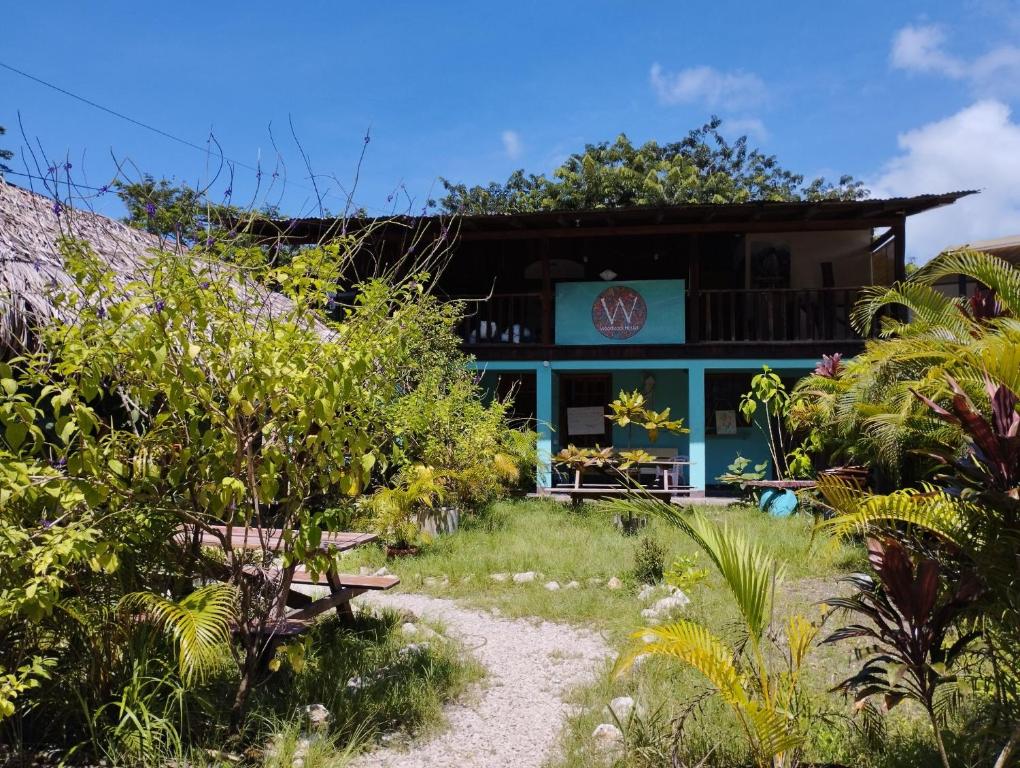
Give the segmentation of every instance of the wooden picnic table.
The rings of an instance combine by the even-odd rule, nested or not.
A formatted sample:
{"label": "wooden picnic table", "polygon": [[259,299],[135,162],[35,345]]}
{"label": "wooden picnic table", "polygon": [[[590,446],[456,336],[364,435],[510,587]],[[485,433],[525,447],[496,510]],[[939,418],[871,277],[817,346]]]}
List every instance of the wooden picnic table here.
{"label": "wooden picnic table", "polygon": [[[625,494],[632,491],[632,488],[624,483],[595,483],[583,484],[583,470],[575,470],[574,482],[572,486],[554,486],[548,490],[552,494],[567,494],[575,501],[582,498],[600,498]],[[671,497],[691,494],[692,486],[671,483],[670,469],[683,466],[690,466],[692,462],[685,460],[663,458],[632,463],[632,468],[639,468],[645,466],[662,467],[663,487],[659,488],[642,487],[642,492],[650,495]]]}
{"label": "wooden picnic table", "polygon": [[[314,576],[302,563],[295,563],[286,567],[245,566],[244,572],[250,577],[278,584],[278,593],[271,612],[272,619],[267,626],[267,633],[276,636],[294,635],[305,631],[316,617],[334,607],[341,620],[347,624],[354,618],[350,603],[351,599],[368,591],[388,590],[400,583],[399,578],[391,575],[375,576],[344,574],[332,569]],[[234,526],[229,529],[225,526],[212,526],[210,530],[199,530],[199,543],[204,547],[223,548],[226,539],[232,548],[269,552],[279,552],[285,539],[283,529]],[[376,534],[371,533],[323,531],[319,546],[321,552],[347,551],[377,539]],[[329,591],[327,596],[315,600],[294,586],[326,586]],[[182,535],[193,535],[194,529],[184,528]],[[297,609],[288,614],[287,608]]]}

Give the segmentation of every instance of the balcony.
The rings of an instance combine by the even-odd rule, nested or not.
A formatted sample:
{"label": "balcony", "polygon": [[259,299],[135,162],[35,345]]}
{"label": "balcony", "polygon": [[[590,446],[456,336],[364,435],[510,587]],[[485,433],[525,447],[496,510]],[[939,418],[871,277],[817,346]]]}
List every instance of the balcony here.
{"label": "balcony", "polygon": [[702,290],[695,296],[690,296],[688,313],[689,343],[762,342],[789,343],[806,342],[857,341],[862,337],[853,329],[850,320],[852,311],[862,289],[855,287],[847,288]]}
{"label": "balcony", "polygon": [[[686,294],[686,346],[701,344],[783,344],[839,342],[858,342],[862,339],[850,324],[851,312],[862,290],[857,287],[799,289],[789,288],[706,290]],[[493,294],[487,297],[460,297],[466,304],[466,314],[458,329],[466,347],[523,347],[555,344],[553,296],[546,298],[539,292]],[[577,320],[591,322],[590,316]]]}
{"label": "balcony", "polygon": [[459,334],[467,346],[484,345],[531,345],[552,342],[551,315],[551,298],[548,308],[543,300],[543,294],[536,292],[521,293],[502,293],[484,297],[460,297],[466,303],[466,314],[459,327]]}

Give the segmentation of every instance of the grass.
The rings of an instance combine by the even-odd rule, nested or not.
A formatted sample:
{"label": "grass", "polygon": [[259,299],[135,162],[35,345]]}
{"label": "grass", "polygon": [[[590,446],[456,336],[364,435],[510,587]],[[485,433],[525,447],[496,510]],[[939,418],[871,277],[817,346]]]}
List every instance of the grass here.
{"label": "grass", "polygon": [[[229,707],[238,681],[238,671],[226,648],[217,669],[197,687],[185,689],[176,679],[176,666],[159,659],[154,662],[137,657],[126,677],[117,704],[85,711],[73,694],[73,681],[56,684],[35,710],[45,717],[22,723],[35,731],[50,726],[69,743],[81,742],[67,757],[70,764],[97,762],[101,758],[114,765],[162,765],[227,766],[241,759],[247,765],[290,768],[298,755],[306,768],[342,768],[354,754],[372,745],[382,734],[397,735],[427,732],[443,722],[443,705],[482,677],[483,671],[456,641],[442,635],[440,626],[428,625],[436,635],[405,637],[401,626],[411,618],[398,611],[358,612],[352,626],[341,626],[334,613],[315,624],[307,634],[292,640],[278,658],[287,659],[254,689],[246,723],[239,739],[228,734]],[[32,748],[5,750],[0,737],[0,764],[22,765],[51,764]],[[328,726],[311,739],[306,706],[322,704],[331,715]],[[54,739],[32,735],[32,744],[60,743]]]}
{"label": "grass", "polygon": [[[634,597],[639,585],[633,575],[636,548],[644,535],[655,539],[667,550],[666,567],[678,556],[695,554],[697,548],[676,529],[654,518],[638,536],[623,536],[608,514],[596,505],[584,504],[579,510],[550,500],[521,500],[496,502],[478,517],[466,520],[457,534],[438,538],[418,556],[386,561],[380,549],[362,548],[349,554],[350,569],[366,566],[374,569],[385,566],[402,578],[402,590],[458,599],[478,607],[496,609],[509,617],[535,617],[579,624],[598,629],[618,643],[639,624],[642,605]],[[827,585],[838,574],[861,562],[861,552],[849,547],[811,547],[811,524],[803,518],[776,520],[764,516],[757,509],[704,507],[703,513],[737,527],[789,565],[788,576],[795,584],[825,576]],[[492,574],[529,572],[540,574],[533,583],[493,582]],[[543,584],[554,579],[562,587],[572,580],[580,583],[580,589],[546,590]],[[623,581],[623,590],[608,590],[605,585],[614,576]]]}
{"label": "grass", "polygon": [[369,742],[384,734],[422,732],[441,724],[443,703],[465,692],[466,686],[482,677],[482,669],[465,654],[459,644],[438,633],[426,640],[412,641],[401,633],[401,625],[411,618],[396,611],[385,610],[377,613],[359,612],[352,628],[341,628],[334,616],[318,622],[302,643],[304,658],[300,665],[275,673],[258,692],[254,707],[258,717],[274,717],[285,723],[294,718],[295,710],[311,704],[322,704],[331,713],[330,733],[338,744]]}
{"label": "grass", "polygon": [[[632,573],[641,537],[651,537],[667,551],[666,567],[677,557],[693,555],[698,549],[680,531],[654,518],[638,536],[623,536],[606,511],[593,504],[576,508],[545,500],[496,502],[478,516],[465,521],[458,533],[435,540],[416,557],[386,561],[380,550],[362,549],[350,554],[350,567],[388,568],[402,578],[402,589],[456,599],[512,617],[532,617],[573,623],[602,632],[612,647],[622,650],[636,629],[648,623],[639,613],[649,603],[638,600],[639,583]],[[711,751],[710,766],[746,765],[742,734],[717,699],[706,695],[706,684],[693,671],[667,659],[653,658],[616,679],[608,663],[593,683],[573,693],[573,712],[563,736],[563,754],[555,768],[576,768],[612,764],[620,768],[647,768],[677,764],[672,762],[677,729],[684,724],[684,759],[692,764]],[[886,718],[880,739],[850,719],[850,704],[828,690],[856,665],[849,648],[839,645],[815,647],[805,674],[805,689],[817,713],[809,758],[871,768],[903,768],[937,762],[925,723],[905,705]],[[838,591],[838,577],[864,566],[862,549],[813,540],[810,518],[773,519],[750,507],[702,507],[701,513],[741,531],[786,565],[786,578],[777,590],[776,617],[778,621],[797,611],[814,618],[821,614],[820,603]],[[739,641],[734,608],[715,573],[688,591],[691,603],[683,613],[732,642]],[[628,694],[638,702],[638,711],[620,726],[625,735],[627,751],[614,762],[591,739],[598,724],[616,722],[606,705],[612,698]],[[537,572],[535,581],[522,584],[492,581],[491,574]],[[614,576],[624,583],[620,590],[609,590],[605,583]],[[562,587],[550,592],[543,584],[555,579]],[[570,580],[579,582],[579,589],[562,588]],[[960,722],[954,730],[966,732]]]}

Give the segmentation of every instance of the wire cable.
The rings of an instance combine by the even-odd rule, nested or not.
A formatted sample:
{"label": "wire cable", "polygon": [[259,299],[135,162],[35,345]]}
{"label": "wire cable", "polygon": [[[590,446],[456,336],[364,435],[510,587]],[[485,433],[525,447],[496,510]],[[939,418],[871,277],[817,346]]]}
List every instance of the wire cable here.
{"label": "wire cable", "polygon": [[[69,97],[147,130],[186,146],[207,154],[211,153],[211,148],[202,146],[103,105],[12,66],[0,60],[0,67],[58,92]],[[218,154],[222,159],[240,167],[259,173],[260,169],[240,161]]]}

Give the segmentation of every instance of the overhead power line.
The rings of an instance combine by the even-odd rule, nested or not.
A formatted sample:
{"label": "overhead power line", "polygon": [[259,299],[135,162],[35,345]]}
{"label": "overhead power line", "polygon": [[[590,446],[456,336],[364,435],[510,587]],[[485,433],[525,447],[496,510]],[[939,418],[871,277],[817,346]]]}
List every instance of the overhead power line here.
{"label": "overhead power line", "polygon": [[[21,70],[0,60],[0,67],[58,92],[71,98],[171,140],[209,155],[210,149],[183,138],[106,106]],[[227,157],[221,153],[212,153],[219,155],[223,159],[233,164],[258,173],[260,169],[240,161]]]}

